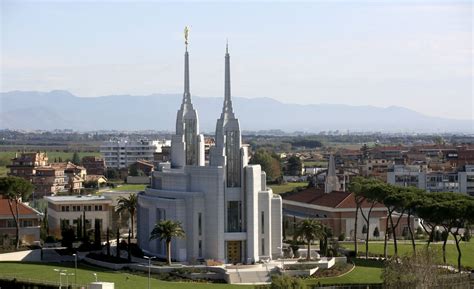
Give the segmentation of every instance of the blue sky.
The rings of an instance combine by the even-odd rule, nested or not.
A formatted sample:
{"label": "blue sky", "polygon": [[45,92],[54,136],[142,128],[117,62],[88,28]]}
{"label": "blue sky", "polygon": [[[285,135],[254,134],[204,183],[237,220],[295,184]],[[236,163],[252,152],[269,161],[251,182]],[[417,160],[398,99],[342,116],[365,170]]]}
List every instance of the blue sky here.
{"label": "blue sky", "polygon": [[268,97],[290,103],[338,103],[354,105],[401,106],[413,109],[428,115],[456,118],[473,118],[473,91],[472,2],[434,1],[322,1],[291,3],[287,2],[186,2],[176,3],[156,1],[150,2],[102,1],[7,1],[1,1],[1,91],[20,90],[68,90],[77,95],[87,97],[116,94],[182,93],[183,71],[183,29],[186,24],[191,26],[190,39],[191,89],[193,95],[219,97],[223,95],[223,69],[226,37],[229,41],[231,55],[233,95],[245,97]]}

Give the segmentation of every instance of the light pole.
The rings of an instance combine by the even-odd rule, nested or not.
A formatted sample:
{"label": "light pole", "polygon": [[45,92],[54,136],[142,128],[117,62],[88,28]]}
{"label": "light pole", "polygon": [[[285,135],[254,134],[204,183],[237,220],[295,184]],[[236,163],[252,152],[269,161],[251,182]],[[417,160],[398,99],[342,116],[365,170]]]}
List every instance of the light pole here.
{"label": "light pole", "polygon": [[75,257],[75,275],[74,273],[75,279],[75,284],[77,287],[77,255],[76,253],[72,255]]}
{"label": "light pole", "polygon": [[66,289],[70,288],[69,287],[69,276],[72,276],[76,274],[73,273],[61,273],[66,276]]}
{"label": "light pole", "polygon": [[66,274],[63,272],[67,272],[67,270],[56,269],[52,269],[56,272],[58,272],[59,276],[59,289],[63,288],[62,287],[62,275]]}
{"label": "light pole", "polygon": [[148,289],[150,289],[150,285],[151,273],[151,260],[156,258],[152,256],[148,257],[149,256],[144,256],[145,259],[148,259]]}

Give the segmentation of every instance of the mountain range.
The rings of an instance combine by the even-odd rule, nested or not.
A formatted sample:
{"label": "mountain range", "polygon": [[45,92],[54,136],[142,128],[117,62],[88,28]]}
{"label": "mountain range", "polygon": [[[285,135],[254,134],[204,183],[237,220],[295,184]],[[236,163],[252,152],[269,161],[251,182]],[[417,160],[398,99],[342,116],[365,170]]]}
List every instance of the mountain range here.
{"label": "mountain range", "polygon": [[[175,127],[176,114],[182,98],[181,94],[154,94],[145,96],[117,95],[94,97],[78,97],[67,91],[56,90],[49,92],[25,91],[15,91],[0,93],[0,128],[5,129],[45,130],[62,129],[71,129],[81,131],[106,130],[155,130],[174,131]],[[253,131],[278,129],[288,132],[299,131],[307,133],[334,130],[347,130],[361,132],[373,131],[386,132],[420,132],[427,133],[454,132],[473,133],[474,120],[458,120],[427,116],[407,108],[392,106],[384,108],[371,106],[356,106],[337,104],[312,104],[304,105],[283,103],[270,98],[251,98],[233,97],[234,112],[240,121],[242,130]],[[212,133],[215,128],[215,123],[222,110],[223,98],[193,96],[193,103],[198,112],[201,131]]]}

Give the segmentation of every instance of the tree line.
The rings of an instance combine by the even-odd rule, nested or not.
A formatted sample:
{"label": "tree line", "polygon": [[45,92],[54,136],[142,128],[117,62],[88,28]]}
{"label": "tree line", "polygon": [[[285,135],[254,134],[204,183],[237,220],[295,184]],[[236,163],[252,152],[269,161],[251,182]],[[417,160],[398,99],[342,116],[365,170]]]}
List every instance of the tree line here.
{"label": "tree line", "polygon": [[[370,224],[369,220],[376,204],[383,204],[386,208],[388,213],[385,222],[386,227],[384,239],[384,255],[387,259],[387,245],[389,234],[393,237],[395,258],[398,254],[397,238],[396,229],[405,217],[413,250],[416,255],[415,235],[411,222],[414,216],[421,219],[420,225],[429,237],[427,244],[428,247],[435,237],[436,229],[441,227],[444,231],[442,238],[443,243],[442,250],[444,263],[446,263],[446,244],[450,233],[453,236],[458,254],[457,264],[460,271],[462,254],[460,244],[463,239],[467,240],[470,235],[470,225],[474,220],[474,198],[464,194],[448,192],[440,192],[430,193],[414,187],[401,187],[388,184],[376,179],[371,178],[355,177],[348,188],[355,194],[356,210],[354,229],[354,247],[357,254],[358,249],[357,234],[359,212],[365,222],[366,229],[365,236],[365,256],[368,257],[369,245]],[[368,209],[362,210],[362,203],[369,204]]]}

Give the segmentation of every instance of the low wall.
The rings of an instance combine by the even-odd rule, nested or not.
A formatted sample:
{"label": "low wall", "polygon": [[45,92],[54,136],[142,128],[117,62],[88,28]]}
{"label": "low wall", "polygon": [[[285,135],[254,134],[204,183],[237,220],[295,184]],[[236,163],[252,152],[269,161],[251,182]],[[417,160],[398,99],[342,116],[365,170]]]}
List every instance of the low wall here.
{"label": "low wall", "polygon": [[313,275],[319,268],[320,267],[316,267],[312,269],[300,270],[280,270],[281,273],[285,275],[292,276],[306,277],[309,276]]}
{"label": "low wall", "polygon": [[347,257],[343,256],[344,257],[334,257],[335,261],[335,264],[346,264],[347,262]]}
{"label": "low wall", "polygon": [[149,184],[150,182],[150,177],[146,176],[128,176],[127,179],[127,184]]}
{"label": "low wall", "polygon": [[93,265],[100,266],[98,267],[103,267],[109,269],[116,270],[120,270],[128,267],[132,264],[127,263],[119,264],[105,262],[94,259],[88,257],[84,257],[84,261]]}

